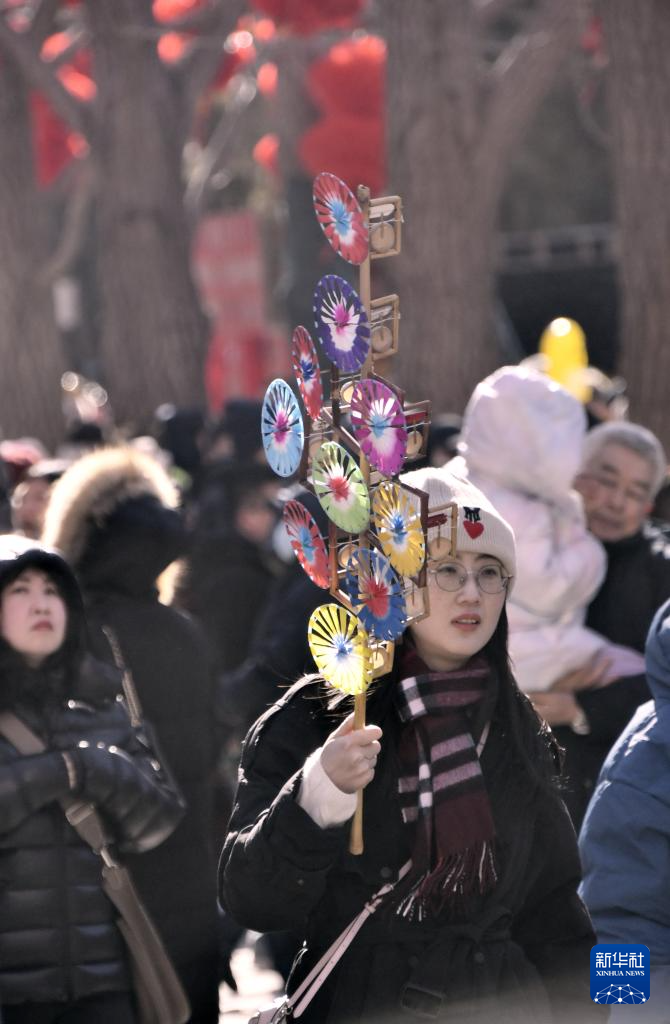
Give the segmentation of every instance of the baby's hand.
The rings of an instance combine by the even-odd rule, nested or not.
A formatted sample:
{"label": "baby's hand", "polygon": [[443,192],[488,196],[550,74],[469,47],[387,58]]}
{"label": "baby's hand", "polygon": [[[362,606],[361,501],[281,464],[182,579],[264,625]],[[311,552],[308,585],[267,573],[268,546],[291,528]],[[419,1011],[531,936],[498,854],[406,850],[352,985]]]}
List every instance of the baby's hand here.
{"label": "baby's hand", "polygon": [[354,729],[354,717],[353,712],[333,731],[324,744],[321,754],[321,764],[324,770],[335,786],[346,793],[353,793],[367,786],[374,777],[374,771],[381,748],[379,740],[383,732],[377,725],[367,725],[361,729]]}

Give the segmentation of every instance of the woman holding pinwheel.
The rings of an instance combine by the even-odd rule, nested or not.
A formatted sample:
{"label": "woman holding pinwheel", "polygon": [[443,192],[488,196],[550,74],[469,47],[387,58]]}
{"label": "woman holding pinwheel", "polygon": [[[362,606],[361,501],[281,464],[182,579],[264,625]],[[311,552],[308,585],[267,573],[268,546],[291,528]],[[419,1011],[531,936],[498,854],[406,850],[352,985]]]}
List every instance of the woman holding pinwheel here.
{"label": "woman holding pinwheel", "polygon": [[[433,1019],[451,1024],[585,1022],[600,1015],[588,993],[589,951],[595,940],[587,913],[577,894],[580,871],[575,835],[556,788],[558,748],[515,683],[508,661],[505,604],[516,569],[513,531],[474,486],[444,470],[426,469],[404,475],[400,480],[428,493],[427,568],[431,615],[408,626],[389,673],[370,687],[365,728],[355,729],[347,703],[313,676],[296,683],[253,727],[244,746],[238,791],[220,866],[221,901],[239,923],[256,930],[292,929],[306,937],[287,989],[290,993],[379,888],[387,882],[390,888],[299,1017],[304,1024],[344,1024]],[[354,857],[348,848],[350,822],[360,788],[365,788],[364,853]],[[452,501],[458,505],[455,552],[445,541],[450,529],[434,511]]]}

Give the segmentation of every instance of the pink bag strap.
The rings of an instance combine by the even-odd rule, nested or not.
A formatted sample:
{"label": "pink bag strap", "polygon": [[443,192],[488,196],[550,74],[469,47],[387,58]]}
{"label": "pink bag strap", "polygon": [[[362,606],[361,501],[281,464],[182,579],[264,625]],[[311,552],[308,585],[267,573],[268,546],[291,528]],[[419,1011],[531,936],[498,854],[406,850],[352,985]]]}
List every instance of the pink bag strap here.
{"label": "pink bag strap", "polygon": [[408,872],[411,866],[410,860],[401,867],[396,882],[386,884],[373,895],[358,915],[349,924],[318,961],[287,1002],[287,1014],[296,1018],[300,1017],[343,955],[368,918],[374,913],[383,899]]}

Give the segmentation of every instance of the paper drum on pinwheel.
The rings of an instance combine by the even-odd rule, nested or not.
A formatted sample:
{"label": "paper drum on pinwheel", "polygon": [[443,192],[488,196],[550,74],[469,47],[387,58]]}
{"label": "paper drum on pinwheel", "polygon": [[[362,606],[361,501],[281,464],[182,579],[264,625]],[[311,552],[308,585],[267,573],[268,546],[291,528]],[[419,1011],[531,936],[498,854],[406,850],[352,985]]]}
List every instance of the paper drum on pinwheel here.
{"label": "paper drum on pinwheel", "polygon": [[355,385],[351,401],[351,420],[354,432],[364,454],[372,465],[383,474],[389,476],[399,472],[403,464],[407,446],[407,433],[405,417],[399,401],[391,389],[378,381],[366,379],[359,382]]}
{"label": "paper drum on pinwheel", "polygon": [[308,414],[312,420],[318,419],[321,412],[323,401],[323,392],[318,357],[314,343],[308,331],[304,327],[300,326],[294,330],[292,338],[292,358],[294,373]]}
{"label": "paper drum on pinwheel", "polygon": [[264,398],[261,417],[261,429],[263,443],[267,459],[274,472],[281,476],[287,477],[295,473],[299,466],[304,444],[304,432],[301,412],[296,398],[290,387],[281,379],[277,379],[269,385]]}
{"label": "paper drum on pinwheel", "polygon": [[425,540],[418,505],[418,499],[413,499],[396,484],[382,483],[374,495],[372,507],[374,525],[383,550],[396,570],[404,576],[414,576],[421,570],[425,559]]}
{"label": "paper drum on pinwheel", "polygon": [[317,608],[311,615],[308,626],[308,640],[310,649],[318,670],[329,684],[346,694],[359,695],[364,693],[372,678],[372,663],[367,634],[356,618],[340,605],[330,603]]}
{"label": "paper drum on pinwheel", "polygon": [[358,617],[367,631],[380,640],[395,640],[402,634],[406,626],[406,607],[400,583],[387,558],[379,552],[372,549],[362,548],[357,551],[348,563],[348,569],[343,582],[343,589],[349,598]]}
{"label": "paper drum on pinwheel", "polygon": [[283,511],[283,520],[294,552],[302,568],[316,585],[327,589],[330,584],[330,575],[327,548],[324,541],[313,518],[304,506],[299,501],[291,500],[286,505]]}
{"label": "paper drum on pinwheel", "polygon": [[370,502],[367,488],[359,467],[343,447],[335,442],[326,442],[319,447],[312,461],[312,476],[314,488],[318,499],[329,518],[342,530],[352,533],[359,533],[367,528],[370,518]]}
{"label": "paper drum on pinwheel", "polygon": [[344,259],[352,264],[359,265],[367,258],[369,250],[369,234],[362,211],[356,199],[344,182],[331,173],[322,172],[315,178],[313,186],[313,201],[317,219],[333,249]]}
{"label": "paper drum on pinwheel", "polygon": [[314,296],[314,312],[317,335],[326,355],[341,370],[346,373],[353,373],[360,369],[367,359],[370,348],[370,330],[367,315],[358,295],[344,279],[335,275],[326,275],[318,282]]}

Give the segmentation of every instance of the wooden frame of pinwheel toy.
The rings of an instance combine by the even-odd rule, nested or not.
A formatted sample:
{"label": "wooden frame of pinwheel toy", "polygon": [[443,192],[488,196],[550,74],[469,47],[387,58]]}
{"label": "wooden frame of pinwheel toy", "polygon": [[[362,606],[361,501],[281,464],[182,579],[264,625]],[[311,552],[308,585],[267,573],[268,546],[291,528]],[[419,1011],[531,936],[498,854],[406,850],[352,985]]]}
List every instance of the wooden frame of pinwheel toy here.
{"label": "wooden frame of pinwheel toy", "polygon": [[[262,437],[269,464],[280,476],[297,476],[317,497],[329,520],[327,545],[310,513],[299,501],[289,501],[284,510],[285,525],[298,560],[311,579],[338,600],[316,608],[308,624],[309,648],[326,683],[354,697],[355,728],[365,725],[366,691],[372,680],[386,674],[392,665],[395,642],[410,624],[429,614],[426,568],[428,495],[399,481],[400,469],[425,454],[430,420],[430,402],[406,403],[404,393],[375,372],[375,364],[398,352],[400,311],[398,295],[371,298],[371,262],[401,252],[402,204],[398,196],[371,199],[368,187],[359,185],[356,198],[340,179],[324,171],[314,180],[313,197],[316,216],[330,244],[344,260],[359,267],[359,293],[342,277],[330,274],[320,279],[313,296],[316,334],[331,370],[321,371],[316,347],[308,330],[300,325],[292,334],[293,369],[306,412],[307,430],[296,396],[284,380],[274,380],[267,389],[262,410]],[[455,554],[456,505],[431,510],[430,524],[452,526],[440,543]],[[349,850],[355,854],[363,853],[362,796],[359,791]],[[329,403],[324,402],[322,378],[330,377]]]}

